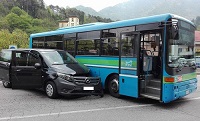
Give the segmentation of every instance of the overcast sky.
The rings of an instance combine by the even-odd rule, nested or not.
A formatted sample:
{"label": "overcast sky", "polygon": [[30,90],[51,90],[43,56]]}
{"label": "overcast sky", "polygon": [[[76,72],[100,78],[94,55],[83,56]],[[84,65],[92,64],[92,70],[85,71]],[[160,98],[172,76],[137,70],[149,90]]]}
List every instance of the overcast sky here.
{"label": "overcast sky", "polygon": [[64,7],[65,9],[66,6],[73,7],[80,5],[82,5],[86,7],[90,7],[97,11],[99,11],[104,8],[109,6],[113,6],[119,3],[121,3],[129,0],[44,0],[45,4],[48,5],[57,5],[61,7]]}

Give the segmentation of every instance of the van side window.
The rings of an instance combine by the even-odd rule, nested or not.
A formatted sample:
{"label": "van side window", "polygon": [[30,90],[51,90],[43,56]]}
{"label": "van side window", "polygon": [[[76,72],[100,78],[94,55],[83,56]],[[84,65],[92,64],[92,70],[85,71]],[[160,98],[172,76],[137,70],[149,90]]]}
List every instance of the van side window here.
{"label": "van side window", "polygon": [[27,65],[27,61],[28,53],[24,52],[16,52],[16,66],[26,66]]}
{"label": "van side window", "polygon": [[36,62],[37,63],[40,63],[40,59],[38,55],[37,57],[32,55],[33,54],[29,54],[28,61],[28,66],[34,66]]}
{"label": "van side window", "polygon": [[40,58],[36,56],[33,56],[33,55],[26,52],[16,52],[16,66],[34,66],[36,62],[37,63],[40,63]]}
{"label": "van side window", "polygon": [[0,61],[9,62],[10,62],[11,58],[11,51],[6,51],[2,50],[0,53]]}
{"label": "van side window", "polygon": [[32,50],[31,51],[31,52],[34,56],[35,57],[39,59],[37,63],[41,63],[44,68],[48,68],[47,64],[45,62],[42,57],[41,55],[40,57],[40,53],[36,51]]}

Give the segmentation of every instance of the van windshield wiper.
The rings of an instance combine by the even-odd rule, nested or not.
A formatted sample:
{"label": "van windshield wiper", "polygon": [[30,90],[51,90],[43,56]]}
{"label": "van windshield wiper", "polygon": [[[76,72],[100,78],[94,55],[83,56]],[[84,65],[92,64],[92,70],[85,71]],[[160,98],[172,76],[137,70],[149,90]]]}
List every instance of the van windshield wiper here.
{"label": "van windshield wiper", "polygon": [[51,65],[63,65],[65,63],[54,63]]}
{"label": "van windshield wiper", "polygon": [[66,64],[77,64],[77,62],[65,62],[67,63],[63,63]]}

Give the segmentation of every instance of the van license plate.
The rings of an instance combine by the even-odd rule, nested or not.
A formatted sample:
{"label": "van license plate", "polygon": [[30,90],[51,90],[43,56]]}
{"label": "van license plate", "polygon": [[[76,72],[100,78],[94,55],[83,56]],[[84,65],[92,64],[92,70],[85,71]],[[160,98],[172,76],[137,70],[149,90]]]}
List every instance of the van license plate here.
{"label": "van license plate", "polygon": [[94,90],[94,87],[83,87],[83,90]]}

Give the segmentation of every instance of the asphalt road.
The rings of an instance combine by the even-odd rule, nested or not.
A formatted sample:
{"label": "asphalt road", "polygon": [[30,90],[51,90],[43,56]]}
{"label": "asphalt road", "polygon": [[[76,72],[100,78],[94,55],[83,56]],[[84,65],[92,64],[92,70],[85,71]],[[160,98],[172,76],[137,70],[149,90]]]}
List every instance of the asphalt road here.
{"label": "asphalt road", "polygon": [[[196,121],[200,119],[200,86],[198,83],[198,90],[195,92],[183,98],[173,102],[167,104],[163,104],[157,101],[143,98],[139,99],[124,97],[119,99],[112,97],[107,94],[102,98],[95,96],[90,96],[75,98],[68,98],[64,97],[57,99],[48,99],[45,93],[37,90],[17,90],[7,89],[3,87],[0,81],[0,121],[63,121],[140,121],[176,121]],[[198,78],[200,79],[200,75]]]}

